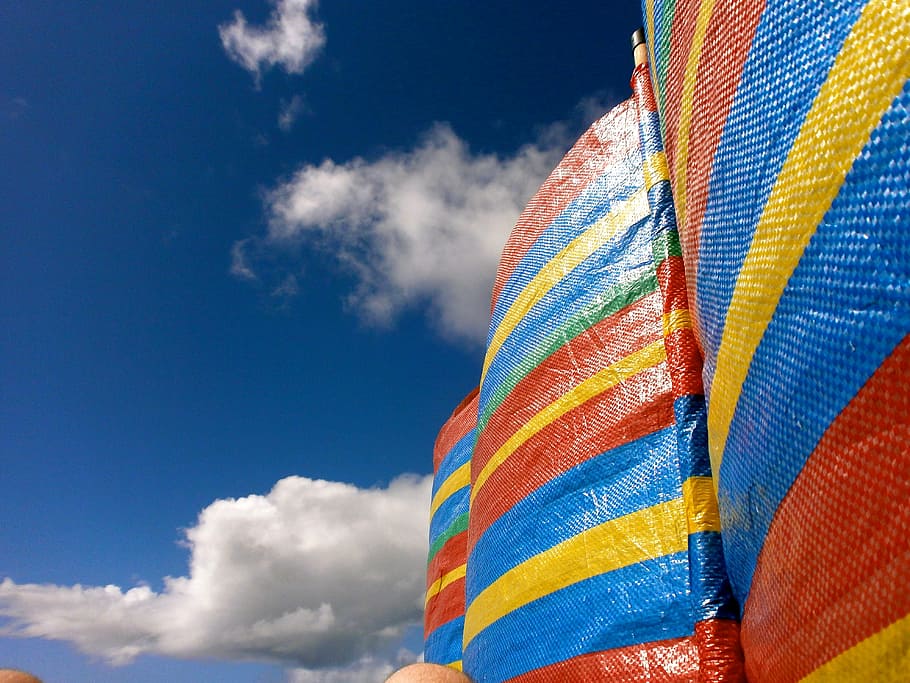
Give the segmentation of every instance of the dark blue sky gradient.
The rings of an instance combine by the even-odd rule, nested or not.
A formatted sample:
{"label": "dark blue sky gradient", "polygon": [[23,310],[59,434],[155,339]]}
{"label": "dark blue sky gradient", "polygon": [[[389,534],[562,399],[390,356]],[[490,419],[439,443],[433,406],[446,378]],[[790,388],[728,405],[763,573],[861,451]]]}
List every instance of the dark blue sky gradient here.
{"label": "dark blue sky gradient", "polygon": [[[176,543],[201,509],[218,498],[266,492],[281,477],[294,474],[371,486],[407,471],[429,472],[435,431],[477,379],[483,352],[442,340],[418,310],[407,312],[390,330],[367,328],[342,304],[353,283],[320,252],[300,253],[300,296],[284,302],[229,274],[231,244],[264,230],[262,193],[304,162],[336,161],[410,148],[435,121],[448,121],[473,150],[509,154],[551,122],[576,118],[575,105],[589,95],[615,101],[627,95],[631,64],[628,36],[641,21],[638,2],[322,1],[317,15],[326,26],[327,47],[301,77],[270,70],[257,91],[251,75],[226,57],[216,28],[240,8],[252,25],[264,22],[271,8],[264,0],[203,2],[7,2],[0,7],[0,328],[0,520],[0,574],[17,582],[131,586],[143,580],[159,591],[164,575],[186,575],[187,550]],[[0,638],[0,661],[49,662],[48,667],[87,667],[66,680],[147,680],[218,680],[255,680],[273,670],[245,665],[204,665],[144,657],[130,669],[112,670],[83,658],[66,645]],[[288,133],[276,126],[281,102],[301,95],[307,109]]]}

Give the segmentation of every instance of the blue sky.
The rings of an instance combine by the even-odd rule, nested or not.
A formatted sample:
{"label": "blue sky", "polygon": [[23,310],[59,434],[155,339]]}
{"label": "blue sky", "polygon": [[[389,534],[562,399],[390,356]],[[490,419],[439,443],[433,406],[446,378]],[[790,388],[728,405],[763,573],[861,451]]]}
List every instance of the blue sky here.
{"label": "blue sky", "polygon": [[2,231],[0,390],[0,615],[0,665],[22,667],[52,681],[369,681],[418,650],[428,482],[435,431],[478,379],[491,283],[500,247],[523,204],[587,122],[627,95],[631,64],[628,37],[641,21],[638,2],[342,2],[212,0],[208,2],[6,3],[0,10],[0,223]]}

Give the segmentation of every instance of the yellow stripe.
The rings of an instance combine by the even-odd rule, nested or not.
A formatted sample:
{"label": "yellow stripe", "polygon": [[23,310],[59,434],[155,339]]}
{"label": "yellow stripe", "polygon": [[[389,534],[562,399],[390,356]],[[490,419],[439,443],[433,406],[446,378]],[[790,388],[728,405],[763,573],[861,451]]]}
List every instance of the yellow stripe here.
{"label": "yellow stripe", "polygon": [[532,307],[572,270],[580,264],[622,229],[627,228],[648,214],[647,194],[642,188],[627,200],[621,202],[605,216],[598,220],[581,235],[571,242],[542,267],[535,277],[530,281],[509,308],[496,330],[486,353],[481,380],[482,384],[490,364],[507,337]]}
{"label": "yellow stripe", "polygon": [[906,681],[910,670],[910,616],[906,616],[840,654],[811,673],[801,680],[816,683],[824,681],[873,681],[884,683]]}
{"label": "yellow stripe", "polygon": [[[883,115],[910,76],[910,17],[905,4],[886,0],[870,0],[854,26],[806,118],[770,194],[736,284],[727,314],[717,360],[708,418],[710,454],[715,478],[719,472],[733,414],[754,353],[773,315],[783,291],[810,240],[841,187],[843,180]],[[870,49],[870,45],[887,45],[887,49]]]}
{"label": "yellow stripe", "polygon": [[447,499],[454,493],[464,487],[470,485],[470,479],[471,465],[470,460],[449,475],[437,491],[431,502],[430,513],[431,518],[442,504]]}
{"label": "yellow stripe", "polygon": [[696,476],[688,479],[683,483],[683,497],[685,501],[689,534],[708,531],[721,532],[720,520],[715,489],[712,477]]}
{"label": "yellow stripe", "polygon": [[525,561],[502,575],[477,596],[467,610],[464,627],[464,643],[465,647],[482,630],[505,615],[537,599],[583,580],[656,557],[683,551],[687,548],[686,528],[679,523],[684,510],[682,497],[640,510],[591,528]]}
{"label": "yellow stripe", "polygon": [[654,84],[658,82],[656,71],[657,66],[655,52],[655,46],[657,39],[655,35],[654,12],[654,0],[646,0],[646,7],[647,35],[646,37],[650,60],[650,75]]}
{"label": "yellow stripe", "polygon": [[519,428],[491,457],[482,469],[472,487],[470,500],[473,503],[477,493],[496,469],[516,450],[531,437],[572,409],[646,369],[657,365],[666,360],[664,343],[661,339],[603,369],[591,377],[577,385],[568,392],[544,408]]}
{"label": "yellow stripe", "polygon": [[[680,101],[680,115],[678,127],[678,138],[675,162],[676,172],[674,180],[675,186],[674,196],[676,203],[677,224],[682,228],[684,224],[686,205],[686,176],[689,140],[689,132],[693,109],[694,91],[697,80],[697,74],[708,24],[713,12],[714,0],[703,0],[699,10],[692,42],[687,61]],[[723,49],[719,46],[715,49]]]}
{"label": "yellow stripe", "polygon": [[669,179],[669,174],[666,156],[664,151],[659,151],[649,156],[643,163],[643,168],[645,187],[648,192],[656,183]]}
{"label": "yellow stripe", "polygon": [[676,332],[683,329],[691,329],[692,326],[690,313],[688,309],[676,309],[667,313],[662,316],[663,333],[665,338]]}
{"label": "yellow stripe", "polygon": [[448,586],[458,580],[466,576],[466,564],[463,564],[452,570],[433,582],[428,589],[425,600],[426,605],[432,598],[443,590]]}
{"label": "yellow stripe", "polygon": [[448,663],[444,666],[454,669],[458,671],[463,671],[463,660],[459,660]]}

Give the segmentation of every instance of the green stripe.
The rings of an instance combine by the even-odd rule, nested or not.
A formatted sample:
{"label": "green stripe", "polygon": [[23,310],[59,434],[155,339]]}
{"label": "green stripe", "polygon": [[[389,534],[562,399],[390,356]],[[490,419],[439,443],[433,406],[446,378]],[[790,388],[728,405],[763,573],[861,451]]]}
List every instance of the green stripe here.
{"label": "green stripe", "polygon": [[520,381],[547,358],[567,343],[600,321],[657,290],[656,274],[653,270],[634,282],[617,284],[609,289],[596,299],[593,305],[577,313],[560,328],[556,329],[535,348],[529,352],[496,389],[478,422],[478,435],[486,426],[490,417]]}
{"label": "green stripe", "polygon": [[428,565],[447,541],[456,535],[467,530],[468,524],[469,513],[465,512],[454,520],[450,526],[435,539],[430,547],[428,561]]}
{"label": "green stripe", "polygon": [[667,258],[672,257],[682,257],[682,251],[677,230],[667,230],[654,239],[652,246],[655,265],[658,266]]}
{"label": "green stripe", "polygon": [[[671,28],[676,6],[676,0],[668,0],[664,2],[660,2],[662,13],[660,24],[662,30],[660,36],[650,38],[655,41],[654,50],[657,63],[655,67],[656,72],[654,81],[658,84],[657,91],[659,112],[665,112],[667,79],[667,75],[669,60]],[[665,122],[663,116],[659,116],[662,134],[664,139],[666,138]]]}

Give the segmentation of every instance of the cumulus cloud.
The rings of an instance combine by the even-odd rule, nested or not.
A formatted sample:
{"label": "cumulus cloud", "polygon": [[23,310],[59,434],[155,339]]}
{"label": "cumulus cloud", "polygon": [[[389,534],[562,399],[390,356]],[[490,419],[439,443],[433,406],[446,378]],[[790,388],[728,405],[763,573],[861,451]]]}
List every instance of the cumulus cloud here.
{"label": "cumulus cloud", "polygon": [[18,584],[7,578],[0,585],[0,614],[6,619],[0,631],[5,636],[37,637],[69,641],[85,653],[101,657],[114,664],[124,664],[145,653],[179,657],[270,661],[301,668],[292,674],[300,681],[357,681],[376,672],[390,670],[395,663],[380,655],[400,642],[403,632],[421,619],[427,529],[426,514],[432,478],[403,475],[384,488],[362,489],[347,484],[293,477],[280,480],[268,494],[215,501],[201,512],[195,526],[185,531],[185,543],[191,553],[188,576],[166,578],[160,593],[143,584],[126,590],[114,585],[100,587]]}
{"label": "cumulus cloud", "polygon": [[303,243],[332,253],[337,263],[355,277],[355,284],[347,302],[370,323],[389,324],[402,309],[426,303],[439,330],[450,337],[483,341],[488,321],[490,291],[503,244],[523,207],[565,150],[565,133],[543,135],[540,142],[523,146],[509,157],[476,153],[446,124],[435,125],[411,151],[390,153],[371,161],[359,157],[341,164],[329,159],[317,165],[307,164],[266,194],[267,234],[234,244],[233,270],[242,277],[253,273],[255,256],[296,249]]}
{"label": "cumulus cloud", "polygon": [[324,46],[326,39],[323,26],[312,18],[311,14],[316,8],[317,0],[278,0],[264,27],[250,26],[241,10],[235,11],[233,21],[219,25],[219,33],[222,44],[229,57],[252,73],[258,82],[262,72],[274,66],[280,66],[292,74],[300,74],[315,58]]}

